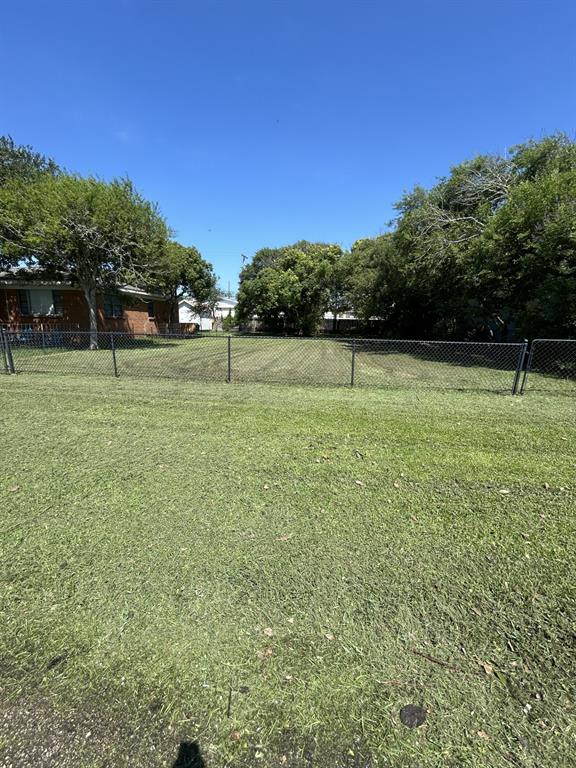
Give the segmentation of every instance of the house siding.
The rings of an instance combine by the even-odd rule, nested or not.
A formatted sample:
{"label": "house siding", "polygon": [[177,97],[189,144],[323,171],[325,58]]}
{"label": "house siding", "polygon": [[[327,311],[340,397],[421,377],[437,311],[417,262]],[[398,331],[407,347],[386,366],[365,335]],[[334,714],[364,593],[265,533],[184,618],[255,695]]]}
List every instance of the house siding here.
{"label": "house siding", "polygon": [[[83,293],[79,290],[58,286],[53,289],[62,292],[62,309],[63,313],[61,317],[21,315],[18,288],[0,288],[0,315],[0,322],[12,325],[28,325],[34,327],[47,326],[68,329],[88,330],[89,326],[88,308]],[[155,319],[148,319],[148,300],[122,294],[123,314],[122,318],[107,318],[104,312],[104,296],[99,294],[97,298],[97,318],[99,330],[149,334],[159,333],[170,321],[170,310],[166,301],[155,299]],[[28,290],[35,290],[32,285]]]}

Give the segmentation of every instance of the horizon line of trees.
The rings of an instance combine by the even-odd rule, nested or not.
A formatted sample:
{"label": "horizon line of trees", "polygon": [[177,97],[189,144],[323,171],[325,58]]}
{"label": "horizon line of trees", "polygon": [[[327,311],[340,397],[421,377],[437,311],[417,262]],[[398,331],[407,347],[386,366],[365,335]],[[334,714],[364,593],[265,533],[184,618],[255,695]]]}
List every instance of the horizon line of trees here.
{"label": "horizon line of trees", "polygon": [[[429,190],[416,186],[396,203],[397,217],[388,233],[356,241],[348,252],[336,244],[301,241],[284,247],[260,249],[241,271],[236,319],[245,323],[256,315],[268,331],[310,335],[318,332],[325,312],[350,313],[359,318],[360,330],[369,328],[387,336],[425,338],[510,340],[544,335],[570,338],[576,334],[576,143],[562,133],[516,146],[507,155],[481,155],[454,167]],[[219,295],[214,269],[193,246],[179,244],[157,205],[146,200],[127,178],[105,181],[64,171],[51,159],[6,137],[0,137],[0,265],[37,264],[48,271],[66,273],[82,288],[89,308],[92,343],[96,344],[96,290],[130,283],[166,294],[174,314],[181,296],[193,296],[200,312],[213,309]]]}
{"label": "horizon line of trees", "polygon": [[244,324],[256,315],[268,331],[313,334],[320,328],[324,312],[355,314],[365,329],[376,324],[379,334],[401,337],[451,339],[495,339],[503,341],[535,336],[570,337],[576,335],[576,143],[561,133],[516,146],[505,156],[483,154],[454,167],[429,190],[416,186],[396,203],[397,216],[389,233],[359,240],[346,252],[337,244],[300,242],[285,247],[260,249],[240,273],[237,316]]}
{"label": "horizon line of trees", "polygon": [[96,291],[104,288],[113,289],[123,284],[132,284],[167,296],[172,319],[177,323],[178,301],[181,296],[192,296],[199,311],[212,311],[220,295],[212,265],[205,260],[194,246],[185,246],[174,240],[174,234],[156,204],[145,199],[127,177],[108,182],[92,176],[84,177],[61,169],[54,160],[34,151],[32,147],[17,145],[10,136],[0,136],[0,268],[19,265],[38,265],[49,273],[64,273],[83,290],[88,308],[92,349],[97,347]]}

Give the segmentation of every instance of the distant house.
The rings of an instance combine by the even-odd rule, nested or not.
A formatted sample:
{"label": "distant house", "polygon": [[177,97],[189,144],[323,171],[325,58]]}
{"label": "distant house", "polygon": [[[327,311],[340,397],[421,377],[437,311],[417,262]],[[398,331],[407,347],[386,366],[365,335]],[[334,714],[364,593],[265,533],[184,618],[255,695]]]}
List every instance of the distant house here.
{"label": "distant house", "polygon": [[227,317],[234,317],[237,303],[236,300],[224,297],[221,297],[218,301],[213,312],[207,311],[199,312],[192,298],[183,298],[179,300],[179,322],[182,324],[197,324],[200,331],[216,330],[222,327],[222,320]]}
{"label": "distant house", "polygon": [[[76,286],[64,275],[51,275],[38,268],[22,268],[16,267],[0,273],[0,323],[10,327],[49,328],[60,328],[64,330],[87,330],[89,326],[88,307],[82,290]],[[102,331],[119,331],[152,334],[162,332],[170,322],[170,307],[164,296],[146,291],[133,286],[124,285],[112,290],[104,289],[97,294],[97,309],[98,329]]]}

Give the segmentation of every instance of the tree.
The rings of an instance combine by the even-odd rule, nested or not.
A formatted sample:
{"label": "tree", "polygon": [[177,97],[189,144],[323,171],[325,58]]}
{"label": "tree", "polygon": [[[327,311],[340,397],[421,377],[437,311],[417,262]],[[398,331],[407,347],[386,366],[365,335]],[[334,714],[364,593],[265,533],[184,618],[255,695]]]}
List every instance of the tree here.
{"label": "tree", "polygon": [[[28,184],[38,180],[43,174],[54,176],[61,171],[54,161],[35,151],[30,147],[17,145],[10,136],[0,136],[0,189],[11,183]],[[17,263],[21,258],[25,247],[18,237],[18,233],[13,226],[14,222],[6,211],[0,211],[0,267]]]}
{"label": "tree", "polygon": [[373,316],[380,318],[386,325],[393,327],[397,320],[397,312],[402,303],[401,298],[401,290],[405,279],[401,273],[398,256],[391,233],[372,238],[366,238],[356,241],[353,245],[346,263],[349,265],[348,289],[349,300],[357,316],[366,322]]}
{"label": "tree", "polygon": [[193,298],[198,308],[211,301],[216,290],[216,278],[211,264],[204,260],[197,249],[193,246],[184,246],[174,241],[169,241],[159,256],[158,264],[155,268],[155,278],[161,290],[168,296],[170,304],[170,314],[174,321],[177,315],[179,299],[184,296]]}
{"label": "tree", "polygon": [[54,161],[35,151],[29,146],[21,146],[16,144],[10,136],[0,136],[0,188],[13,180],[18,180],[29,183],[36,180],[41,175],[46,173],[53,176],[59,173],[60,169]]}
{"label": "tree", "polygon": [[301,241],[292,245],[274,249],[263,249],[257,252],[252,261],[244,267],[240,275],[237,313],[240,321],[245,321],[256,314],[270,330],[288,330],[306,335],[314,332],[329,304],[334,265],[342,255],[342,249],[336,245]]}
{"label": "tree", "polygon": [[207,288],[207,290],[200,296],[195,298],[194,305],[198,314],[209,314],[214,321],[216,308],[221,296],[221,292],[216,283],[215,277],[214,279]]}
{"label": "tree", "polygon": [[97,348],[96,290],[105,287],[113,287],[123,283],[134,283],[145,288],[154,278],[159,259],[167,247],[169,230],[157,207],[143,198],[128,179],[115,180],[109,183],[90,177],[86,179],[74,175],[60,174],[55,176],[44,174],[31,184],[12,179],[0,191],[0,210],[14,240],[25,245],[28,261],[65,274],[82,288],[88,306],[90,330],[90,348]]}
{"label": "tree", "polygon": [[477,255],[477,267],[486,298],[485,302],[493,311],[508,317],[514,322],[517,335],[534,337],[543,336],[576,336],[576,161],[574,167],[563,171],[556,169],[520,183],[512,191],[507,203],[495,214],[488,227]]}
{"label": "tree", "polygon": [[349,311],[352,307],[352,301],[350,293],[350,286],[352,271],[350,260],[350,254],[344,253],[337,256],[332,265],[328,278],[328,297],[326,309],[333,314],[332,327],[333,332],[337,332],[338,328],[338,316],[343,313]]}
{"label": "tree", "polygon": [[463,338],[486,335],[504,339],[526,334],[573,334],[575,329],[574,246],[576,145],[562,134],[514,147],[506,157],[480,156],[452,168],[450,174],[428,190],[417,187],[400,200],[395,228],[391,236],[392,247],[375,259],[378,263],[365,306],[371,305],[373,313],[381,315],[390,304],[390,298],[382,288],[397,269],[401,277],[396,286],[395,309],[390,321],[396,333],[422,336]]}

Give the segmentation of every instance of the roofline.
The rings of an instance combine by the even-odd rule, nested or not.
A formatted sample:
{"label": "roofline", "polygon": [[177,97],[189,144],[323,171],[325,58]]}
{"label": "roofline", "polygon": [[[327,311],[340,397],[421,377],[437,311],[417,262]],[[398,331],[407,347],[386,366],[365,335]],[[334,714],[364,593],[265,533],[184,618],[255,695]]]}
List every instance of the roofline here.
{"label": "roofline", "polygon": [[64,290],[81,290],[77,287],[68,282],[53,280],[49,281],[39,280],[32,281],[28,280],[15,280],[0,278],[0,286],[7,288],[19,288],[42,287],[55,287]]}
{"label": "roofline", "polygon": [[[119,293],[141,297],[143,299],[151,299],[164,301],[168,301],[168,297],[164,295],[155,293],[148,292],[129,286],[118,286],[117,289]],[[104,293],[106,290],[104,287]],[[102,290],[98,291],[102,293]]]}
{"label": "roofline", "polygon": [[[196,301],[194,298],[186,297],[180,297],[178,300],[178,304],[187,304],[192,307],[194,306]],[[227,302],[235,306],[239,303],[235,300],[225,298],[221,298],[215,303]]]}
{"label": "roofline", "polygon": [[[80,287],[69,282],[33,280],[9,280],[0,278],[0,287],[4,288],[21,289],[49,288],[67,291],[83,291]],[[119,293],[140,298],[143,300],[151,300],[168,301],[167,297],[161,294],[153,293],[127,286],[117,286],[116,289]],[[111,290],[104,286],[97,289],[97,293],[101,294]]]}

